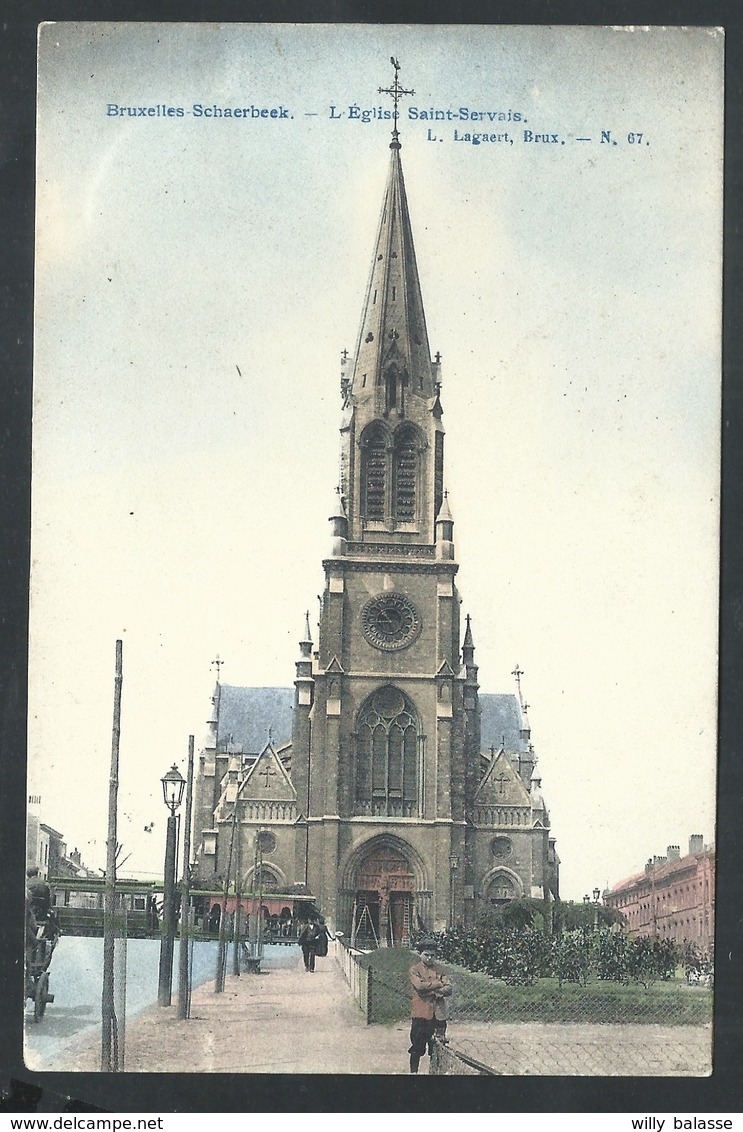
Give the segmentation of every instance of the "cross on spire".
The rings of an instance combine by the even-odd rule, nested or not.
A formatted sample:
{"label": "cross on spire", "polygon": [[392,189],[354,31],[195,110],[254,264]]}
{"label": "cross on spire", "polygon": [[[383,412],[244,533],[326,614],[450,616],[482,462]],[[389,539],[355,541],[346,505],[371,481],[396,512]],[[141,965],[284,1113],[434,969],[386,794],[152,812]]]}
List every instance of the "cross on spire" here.
{"label": "cross on spire", "polygon": [[512,673],[516,680],[519,699],[521,699],[521,688],[520,679],[523,674],[524,676],[524,670],[521,670],[519,664],[517,663]]}
{"label": "cross on spire", "polygon": [[212,661],[211,666],[212,668],[216,668],[217,672],[217,683],[219,683],[220,675],[220,669],[225,664],[224,660],[220,659],[219,654],[217,654],[215,659]]}
{"label": "cross on spire", "polygon": [[399,76],[400,64],[392,55],[391,62],[394,68],[394,81],[390,88],[378,88],[378,93],[383,93],[388,94],[392,97],[393,103],[393,124],[391,148],[400,149],[399,136],[397,125],[399,116],[398,105],[400,99],[402,95],[413,95],[416,91],[406,89],[401,86],[399,80]]}

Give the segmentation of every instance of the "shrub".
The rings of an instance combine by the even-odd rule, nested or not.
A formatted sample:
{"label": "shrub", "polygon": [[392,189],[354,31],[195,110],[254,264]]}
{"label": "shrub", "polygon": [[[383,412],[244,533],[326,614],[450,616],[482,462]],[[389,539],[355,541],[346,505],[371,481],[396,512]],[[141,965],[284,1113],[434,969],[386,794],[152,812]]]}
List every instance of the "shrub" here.
{"label": "shrub", "polygon": [[562,935],[559,939],[553,940],[550,951],[551,970],[553,975],[557,977],[560,988],[566,982],[580,983],[584,987],[588,980],[591,961],[591,945],[590,936],[584,932],[577,931]]}
{"label": "shrub", "polygon": [[683,967],[687,983],[692,984],[698,984],[711,985],[713,980],[713,953],[711,948],[709,955],[695,943],[690,941],[685,941],[682,956]]}
{"label": "shrub", "polygon": [[499,976],[509,985],[530,986],[538,979],[544,965],[545,947],[544,936],[533,929],[527,929],[521,932],[507,931],[502,938]]}
{"label": "shrub", "polygon": [[629,981],[628,966],[628,953],[630,942],[625,933],[606,929],[602,929],[598,934],[596,942],[596,976],[601,980],[625,983]]}

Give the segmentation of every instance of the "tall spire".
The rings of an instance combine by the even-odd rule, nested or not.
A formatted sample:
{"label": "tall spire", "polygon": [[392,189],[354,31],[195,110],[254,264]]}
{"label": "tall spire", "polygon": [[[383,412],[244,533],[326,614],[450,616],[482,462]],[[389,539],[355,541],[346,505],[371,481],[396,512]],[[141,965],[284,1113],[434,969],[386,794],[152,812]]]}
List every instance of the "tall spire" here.
{"label": "tall spire", "polygon": [[425,400],[435,397],[437,377],[431,357],[400,155],[400,145],[397,127],[397,105],[400,95],[407,92],[398,82],[398,65],[394,59],[395,81],[391,88],[379,91],[392,94],[395,107],[390,164],[361,322],[352,380],[353,396],[358,401],[374,394],[380,412],[395,408],[405,415],[405,400],[411,393]]}

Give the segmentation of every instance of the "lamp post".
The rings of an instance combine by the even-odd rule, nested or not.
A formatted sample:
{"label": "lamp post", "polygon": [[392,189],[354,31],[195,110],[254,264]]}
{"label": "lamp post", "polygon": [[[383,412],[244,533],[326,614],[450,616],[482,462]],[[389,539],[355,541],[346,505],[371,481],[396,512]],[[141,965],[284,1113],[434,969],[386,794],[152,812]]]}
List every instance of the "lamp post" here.
{"label": "lamp post", "polygon": [[451,855],[449,859],[450,869],[450,928],[454,929],[455,923],[456,912],[455,889],[455,881],[459,865],[459,857],[456,855]]}
{"label": "lamp post", "polygon": [[[589,928],[587,913],[583,919],[583,931],[587,934],[592,927],[592,921],[593,917],[591,915],[591,928]],[[584,908],[586,909],[586,914],[591,902],[591,898],[589,894],[584,894],[583,899]]]}
{"label": "lamp post", "polygon": [[158,1002],[162,1007],[171,1005],[173,961],[175,932],[175,884],[177,825],[176,812],[181,803],[185,784],[185,780],[174,764],[161,780],[165,805],[170,811],[167,826],[164,872],[163,932],[161,943],[159,969]]}

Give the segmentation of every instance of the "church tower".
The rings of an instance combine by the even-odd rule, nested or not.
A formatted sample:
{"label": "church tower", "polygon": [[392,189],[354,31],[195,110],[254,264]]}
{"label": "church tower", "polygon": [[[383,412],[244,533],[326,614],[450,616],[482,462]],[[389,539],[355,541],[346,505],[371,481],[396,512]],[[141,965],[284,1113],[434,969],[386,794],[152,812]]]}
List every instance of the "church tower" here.
{"label": "church tower", "polygon": [[[474,787],[464,759],[479,712],[472,665],[462,668],[452,518],[444,488],[444,436],[439,356],[431,357],[401,159],[401,149],[395,113],[388,174],[355,353],[342,358],[341,477],[332,510],[332,554],[324,563],[325,580],[310,707],[306,676],[298,677],[292,764],[293,780],[307,791],[307,882],[333,924],[348,933],[364,917],[383,943],[401,942],[414,927],[441,928],[462,916],[464,887],[468,883],[465,838],[465,797]],[[396,108],[401,93],[396,66],[393,93]]]}
{"label": "church tower", "polygon": [[[198,878],[207,887],[234,869],[232,844],[240,861],[249,861],[256,839],[272,847],[263,858],[261,880],[278,893],[300,892],[313,899],[332,927],[363,946],[407,944],[416,933],[473,921],[486,909],[521,896],[556,897],[558,861],[547,808],[534,772],[536,760],[516,665],[517,696],[481,694],[472,623],[461,624],[451,508],[446,494],[440,355],[431,355],[402,167],[397,108],[403,89],[396,74],[389,93],[395,106],[388,172],[355,351],[342,354],[340,481],[332,492],[330,553],[323,563],[325,577],[317,643],[306,614],[292,690],[217,686],[207,742],[200,764],[197,812]],[[240,879],[245,892],[253,881],[249,868]]]}

